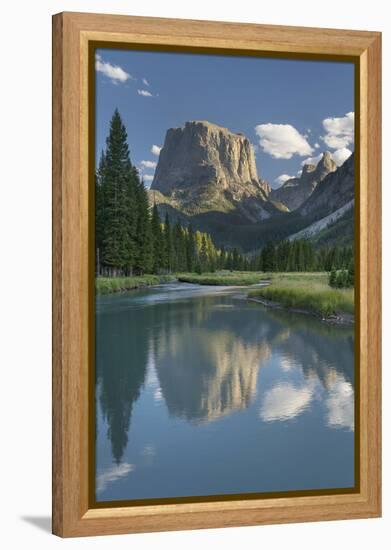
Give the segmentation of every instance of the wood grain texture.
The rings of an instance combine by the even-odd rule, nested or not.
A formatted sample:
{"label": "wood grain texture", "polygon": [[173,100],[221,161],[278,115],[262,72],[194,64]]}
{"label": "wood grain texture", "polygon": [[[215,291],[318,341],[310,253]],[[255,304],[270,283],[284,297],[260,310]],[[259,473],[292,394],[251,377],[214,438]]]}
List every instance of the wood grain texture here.
{"label": "wood grain texture", "polygon": [[103,34],[102,38],[107,41],[111,40],[128,42],[156,44],[166,44],[220,48],[246,49],[295,53],[326,53],[342,55],[361,55],[371,41],[377,37],[378,33],[351,30],[319,29],[307,27],[292,27],[272,25],[259,25],[255,24],[157,18],[77,13],[66,12],[62,15],[69,20],[80,30],[95,35]]}
{"label": "wood grain texture", "polygon": [[[381,163],[380,96],[381,39],[379,33],[305,28],[68,13],[53,17],[53,532],[60,536],[75,536],[219,527],[303,521],[377,517],[381,512],[380,347],[380,280],[381,244],[380,223]],[[133,507],[88,509],[88,408],[89,320],[88,235],[89,226],[88,133],[88,45],[90,41],[119,42],[139,47],[158,46],[178,48],[203,48],[236,52],[277,52],[281,55],[349,56],[354,61],[359,61],[360,119],[359,169],[360,179],[358,219],[360,230],[359,264],[360,278],[359,300],[360,346],[360,493],[216,502],[207,502]]]}
{"label": "wood grain texture", "polygon": [[362,260],[367,266],[367,295],[361,298],[367,302],[367,322],[366,326],[368,335],[367,358],[367,391],[368,409],[367,413],[368,453],[368,469],[364,478],[368,480],[368,498],[381,515],[381,36],[367,48],[367,126],[366,130],[367,140],[367,173],[364,179],[367,189],[367,253]]}
{"label": "wood grain texture", "polygon": [[62,513],[56,513],[63,509],[63,471],[62,448],[62,316],[62,182],[62,18],[54,18],[53,23],[53,70],[52,133],[53,144],[52,163],[52,241],[53,245],[52,270],[52,321],[53,325],[52,338],[52,436],[53,445],[52,468],[53,473],[52,484],[52,507],[53,531],[62,534]]}

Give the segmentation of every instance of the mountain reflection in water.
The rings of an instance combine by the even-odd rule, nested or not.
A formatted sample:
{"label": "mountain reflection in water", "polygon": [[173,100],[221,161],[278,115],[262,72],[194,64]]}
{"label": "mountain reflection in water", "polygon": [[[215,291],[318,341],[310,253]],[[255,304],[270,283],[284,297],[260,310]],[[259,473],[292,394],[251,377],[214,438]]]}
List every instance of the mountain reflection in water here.
{"label": "mountain reflection in water", "polygon": [[[97,445],[97,500],[109,500],[288,490],[352,486],[354,478],[354,338],[352,329],[328,326],[311,318],[263,308],[245,301],[243,291],[182,284],[168,286],[116,296],[98,298],[96,330]],[[326,452],[328,460],[321,456]]]}

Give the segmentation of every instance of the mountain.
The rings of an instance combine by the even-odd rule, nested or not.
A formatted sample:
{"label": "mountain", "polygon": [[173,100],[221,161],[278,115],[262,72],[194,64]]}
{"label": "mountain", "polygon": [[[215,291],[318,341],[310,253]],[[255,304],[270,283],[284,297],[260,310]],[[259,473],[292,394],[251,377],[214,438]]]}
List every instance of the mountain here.
{"label": "mountain", "polygon": [[280,188],[272,190],[269,195],[269,199],[280,202],[284,205],[291,211],[295,210],[300,207],[313,192],[317,186],[327,175],[336,171],[337,166],[333,160],[330,153],[326,150],[317,165],[309,164],[304,164],[300,177],[288,179]]}
{"label": "mountain", "polygon": [[336,171],[327,175],[317,186],[313,193],[309,197],[301,206],[298,211],[303,216],[307,216],[315,219],[319,219],[324,217],[339,209],[354,199],[354,152]]}
{"label": "mountain", "polygon": [[296,212],[308,223],[305,227],[289,236],[289,240],[302,239],[311,239],[315,244],[322,245],[339,244],[344,245],[352,243],[354,238],[354,152],[335,172],[328,174],[316,188],[311,195]]}
{"label": "mountain", "polygon": [[322,229],[311,238],[312,241],[316,246],[333,245],[337,244],[343,246],[351,246],[354,242],[354,229],[355,225],[354,212],[354,203],[352,200],[351,206],[343,215]]}
{"label": "mountain", "polygon": [[330,229],[336,227],[338,222],[338,227],[342,228],[340,220],[351,220],[354,207],[354,201],[353,199],[333,212],[324,217],[313,222],[305,228],[290,236],[288,240],[304,239],[314,239],[319,240],[319,237],[326,233],[330,236],[331,232]]}
{"label": "mountain", "polygon": [[318,173],[322,178],[311,194],[298,209],[291,212],[272,217],[271,219],[257,224],[258,242],[267,242],[269,236],[270,240],[294,239],[310,239],[316,246],[331,245],[351,245],[354,240],[354,170],[355,162],[353,153],[341,166],[325,175],[324,174],[332,164],[328,164],[330,156],[325,154],[314,171]]}
{"label": "mountain", "polygon": [[192,224],[193,228],[210,233],[217,246],[236,247],[245,252],[258,250],[269,241],[278,241],[288,238],[309,238],[318,244],[351,243],[353,239],[354,171],[354,154],[341,167],[337,167],[329,152],[325,152],[317,165],[304,165],[301,177],[289,179],[281,188],[274,190],[258,175],[253,147],[248,139],[242,133],[236,133],[207,121],[190,121],[180,128],[172,128],[167,131],[149,194],[151,204],[156,204],[162,219],[167,213],[174,224],[178,218],[183,225]]}
{"label": "mountain", "polygon": [[268,200],[271,190],[269,184],[258,177],[253,147],[249,140],[242,133],[235,133],[207,121],[190,121],[180,128],[172,128],[167,131],[151,187],[151,192],[154,202],[164,207],[173,209],[190,216],[212,213],[230,213],[243,223],[254,223],[267,218],[285,208]]}
{"label": "mountain", "polygon": [[355,180],[354,176],[355,162],[354,152],[340,167],[326,175],[308,198],[299,208],[292,212],[282,213],[246,228],[243,232],[236,235],[244,242],[246,233],[248,240],[252,241],[252,247],[262,246],[269,240],[279,241],[285,239],[293,240],[298,239],[309,239],[317,246],[344,245],[351,246],[354,241]]}

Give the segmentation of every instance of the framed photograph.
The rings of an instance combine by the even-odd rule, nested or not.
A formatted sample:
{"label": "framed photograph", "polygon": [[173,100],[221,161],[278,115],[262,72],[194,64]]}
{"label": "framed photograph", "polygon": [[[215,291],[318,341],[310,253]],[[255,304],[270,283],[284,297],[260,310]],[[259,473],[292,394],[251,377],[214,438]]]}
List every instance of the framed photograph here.
{"label": "framed photograph", "polygon": [[62,537],[373,517],[381,515],[380,361],[381,269],[381,33],[374,32],[274,26],[73,13],[62,13],[53,17],[53,532]]}

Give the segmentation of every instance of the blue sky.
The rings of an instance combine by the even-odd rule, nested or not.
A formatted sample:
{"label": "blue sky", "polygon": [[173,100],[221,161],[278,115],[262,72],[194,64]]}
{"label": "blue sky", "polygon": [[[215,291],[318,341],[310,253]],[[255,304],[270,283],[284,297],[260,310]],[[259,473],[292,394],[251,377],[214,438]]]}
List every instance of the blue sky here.
{"label": "blue sky", "polygon": [[115,108],[119,110],[127,129],[132,162],[140,169],[147,186],[151,183],[159,147],[163,145],[167,128],[182,126],[189,120],[208,120],[236,132],[243,132],[254,145],[259,176],[276,188],[289,176],[296,176],[304,162],[316,161],[322,151],[330,150],[339,165],[348,157],[354,146],[354,64],[345,63],[169,53],[101,49],[96,51],[96,149],[98,158],[105,143],[111,117]]}

